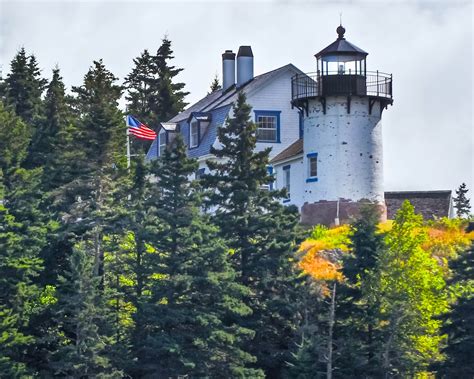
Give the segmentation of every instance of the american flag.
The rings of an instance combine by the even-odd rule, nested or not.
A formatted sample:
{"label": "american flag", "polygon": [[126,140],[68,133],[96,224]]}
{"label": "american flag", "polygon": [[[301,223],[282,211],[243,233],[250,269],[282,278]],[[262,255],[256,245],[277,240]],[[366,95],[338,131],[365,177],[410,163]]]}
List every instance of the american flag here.
{"label": "american flag", "polygon": [[126,118],[127,127],[129,128],[129,133],[135,136],[140,139],[148,140],[152,140],[156,139],[156,133],[146,125],[142,123],[132,116],[128,115]]}

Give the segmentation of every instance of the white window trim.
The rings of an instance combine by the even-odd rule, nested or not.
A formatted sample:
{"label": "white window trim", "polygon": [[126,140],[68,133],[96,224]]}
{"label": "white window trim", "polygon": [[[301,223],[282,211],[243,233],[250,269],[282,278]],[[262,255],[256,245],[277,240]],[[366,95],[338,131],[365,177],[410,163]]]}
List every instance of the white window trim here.
{"label": "white window trim", "polygon": [[[166,147],[166,131],[163,130],[159,132],[158,138],[158,146],[159,156],[162,156],[162,148],[163,146],[163,151]],[[164,144],[162,140],[162,139],[164,139]]]}
{"label": "white window trim", "polygon": [[[197,121],[193,121],[190,123],[189,134],[189,140],[190,148],[194,148],[199,146],[199,122]],[[196,141],[193,141],[193,127],[196,127]],[[195,142],[195,144],[192,143]]]}

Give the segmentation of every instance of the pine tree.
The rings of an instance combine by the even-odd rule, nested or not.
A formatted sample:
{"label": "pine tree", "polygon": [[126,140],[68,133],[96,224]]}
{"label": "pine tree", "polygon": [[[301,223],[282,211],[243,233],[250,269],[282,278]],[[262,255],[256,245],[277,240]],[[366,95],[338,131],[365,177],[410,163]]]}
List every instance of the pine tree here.
{"label": "pine tree", "polygon": [[122,378],[123,374],[111,365],[107,352],[107,348],[110,338],[106,333],[107,328],[106,323],[104,301],[99,294],[99,279],[94,272],[94,254],[90,252],[95,247],[86,243],[80,243],[75,248],[69,259],[70,268],[60,280],[58,291],[57,315],[56,320],[61,329],[64,341],[59,349],[53,353],[50,366],[55,375],[78,378],[96,377],[105,378]]}
{"label": "pine tree", "polygon": [[468,199],[466,195],[468,191],[467,187],[465,183],[462,183],[456,191],[456,197],[453,198],[454,205],[456,209],[456,213],[458,217],[462,218],[463,217],[468,217],[470,213],[471,207],[469,197]]}
{"label": "pine tree", "polygon": [[181,137],[177,136],[174,145],[166,150],[163,158],[157,162],[152,170],[156,176],[159,187],[149,202],[160,223],[158,228],[152,232],[151,245],[156,249],[154,266],[155,278],[152,287],[150,300],[153,305],[143,317],[147,318],[139,345],[135,344],[135,352],[141,372],[135,376],[176,377],[180,375],[194,377],[262,377],[261,371],[249,368],[248,364],[256,360],[241,349],[252,335],[252,331],[237,325],[231,319],[249,315],[250,310],[241,300],[248,290],[235,282],[235,274],[229,263],[229,252],[222,239],[217,236],[217,229],[209,223],[208,217],[200,212],[199,192],[188,178],[197,168],[197,162],[186,157],[186,148]]}
{"label": "pine tree", "polygon": [[442,332],[447,334],[447,344],[442,351],[446,357],[445,361],[440,364],[436,367],[438,375],[443,378],[466,378],[474,376],[474,292],[473,288],[474,282],[474,244],[469,250],[459,255],[457,259],[451,262],[450,265],[453,275],[448,284],[454,288],[458,287],[459,296],[449,312],[443,318],[444,324],[442,328]]}
{"label": "pine tree", "polygon": [[217,75],[218,74],[216,74],[212,82],[210,87],[210,91],[209,94],[221,89],[223,87],[220,84],[219,79]]}
{"label": "pine tree", "polygon": [[5,80],[6,90],[5,88],[6,95],[5,96],[7,104],[13,107],[15,113],[32,127],[41,115],[42,111],[41,97],[46,84],[46,80],[42,78],[36,59],[33,55],[28,56],[24,48],[21,48],[11,62],[10,71]]}
{"label": "pine tree", "polygon": [[218,130],[218,137],[222,145],[221,149],[212,149],[211,153],[215,155],[218,160],[206,162],[212,173],[203,177],[207,187],[211,190],[208,203],[216,208],[214,222],[220,227],[222,236],[235,252],[233,258],[239,281],[251,290],[252,296],[246,300],[254,312],[251,316],[241,321],[243,325],[255,331],[256,336],[248,350],[258,358],[257,367],[264,369],[267,376],[276,377],[281,374],[285,362],[289,357],[289,347],[295,334],[296,324],[296,307],[299,294],[296,268],[293,262],[298,238],[299,215],[295,208],[281,206],[278,201],[284,193],[266,190],[262,187],[272,180],[267,171],[269,149],[258,152],[254,152],[256,145],[256,126],[250,119],[250,107],[246,102],[245,94],[240,93],[233,109],[234,117],[227,120],[224,126]]}

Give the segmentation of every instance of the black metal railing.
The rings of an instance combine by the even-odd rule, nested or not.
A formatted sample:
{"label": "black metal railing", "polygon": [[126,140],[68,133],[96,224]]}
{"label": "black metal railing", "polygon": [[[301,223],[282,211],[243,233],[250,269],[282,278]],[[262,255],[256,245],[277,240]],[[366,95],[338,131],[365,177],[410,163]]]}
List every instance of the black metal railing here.
{"label": "black metal railing", "polygon": [[324,73],[324,76],[319,73],[298,74],[292,77],[292,101],[296,100],[322,96],[341,95],[355,95],[380,97],[388,99],[392,99],[392,75],[376,71],[374,72],[368,72],[364,75],[348,73],[334,72]]}

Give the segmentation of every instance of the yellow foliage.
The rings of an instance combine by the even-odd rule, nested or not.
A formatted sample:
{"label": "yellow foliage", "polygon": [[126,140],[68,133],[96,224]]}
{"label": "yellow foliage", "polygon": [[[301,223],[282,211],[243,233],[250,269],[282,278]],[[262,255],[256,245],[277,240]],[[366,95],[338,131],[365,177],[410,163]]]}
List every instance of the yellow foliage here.
{"label": "yellow foliage", "polygon": [[299,249],[299,253],[303,253],[299,265],[302,270],[316,280],[323,281],[341,281],[343,278],[338,262],[334,261],[327,252],[333,250],[348,251],[350,229],[349,225],[345,225],[330,229],[320,226],[315,227],[310,238],[302,242]]}

